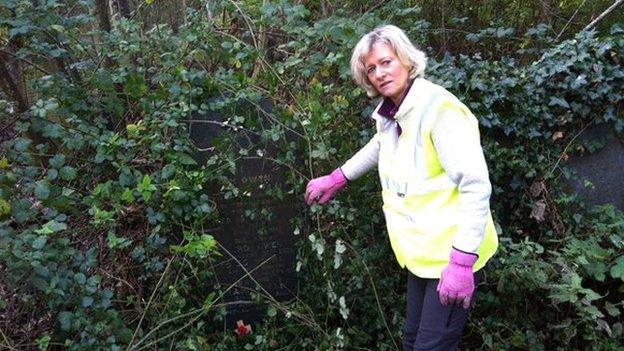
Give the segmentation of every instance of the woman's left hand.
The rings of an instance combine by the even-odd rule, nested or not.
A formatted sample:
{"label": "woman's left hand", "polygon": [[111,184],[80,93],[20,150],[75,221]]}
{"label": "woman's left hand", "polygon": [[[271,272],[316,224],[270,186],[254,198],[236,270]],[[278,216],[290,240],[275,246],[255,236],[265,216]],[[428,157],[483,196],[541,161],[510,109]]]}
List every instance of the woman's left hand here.
{"label": "woman's left hand", "polygon": [[463,302],[464,309],[469,309],[475,288],[474,281],[474,276],[472,268],[478,257],[477,255],[462,252],[453,248],[451,253],[451,257],[448,266],[442,272],[440,280],[436,290],[439,292],[439,297],[441,304],[445,306],[450,303],[451,304]]}

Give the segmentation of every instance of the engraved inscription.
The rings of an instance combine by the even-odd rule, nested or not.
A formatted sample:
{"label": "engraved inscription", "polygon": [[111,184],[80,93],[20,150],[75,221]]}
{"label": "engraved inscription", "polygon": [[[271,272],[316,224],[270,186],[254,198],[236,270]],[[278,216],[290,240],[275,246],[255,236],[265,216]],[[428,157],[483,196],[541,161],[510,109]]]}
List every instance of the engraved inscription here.
{"label": "engraved inscription", "polygon": [[[220,198],[219,189],[214,189],[210,195],[218,199],[219,223],[210,223],[210,231],[227,252],[222,252],[223,256],[214,265],[217,281],[223,289],[235,284],[224,297],[228,310],[227,323],[231,324],[240,319],[250,322],[259,321],[263,315],[264,307],[253,304],[251,300],[251,292],[256,291],[269,295],[278,300],[287,300],[295,297],[297,284],[295,268],[296,257],[295,238],[290,222],[297,214],[296,201],[291,194],[280,199],[270,196],[267,189],[279,187],[285,195],[285,168],[268,159],[275,157],[275,149],[270,145],[261,145],[256,135],[243,135],[244,131],[240,130],[235,135],[239,144],[263,151],[256,154],[263,156],[242,158],[237,161],[235,174],[232,183],[239,188],[242,195],[233,200]],[[223,121],[222,117],[214,112],[203,115],[196,115],[191,119],[199,122],[191,124],[191,136],[196,144],[203,150],[197,158],[200,164],[210,157],[212,141],[225,133],[236,133],[229,129],[215,127],[216,123],[202,123],[200,120]],[[264,101],[263,106],[269,105]]]}

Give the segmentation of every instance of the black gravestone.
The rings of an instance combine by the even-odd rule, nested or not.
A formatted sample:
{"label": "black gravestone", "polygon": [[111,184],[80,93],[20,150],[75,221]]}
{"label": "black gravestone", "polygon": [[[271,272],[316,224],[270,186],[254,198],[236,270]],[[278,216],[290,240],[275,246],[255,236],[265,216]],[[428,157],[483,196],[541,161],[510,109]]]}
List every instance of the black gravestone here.
{"label": "black gravestone", "polygon": [[580,139],[587,148],[592,146],[598,148],[595,152],[572,156],[567,163],[576,173],[569,183],[570,187],[588,203],[593,205],[612,204],[624,211],[624,185],[621,174],[624,167],[624,148],[622,144],[614,134],[612,125],[602,124],[587,130],[581,135]]}
{"label": "black gravestone", "polygon": [[[247,323],[256,323],[262,319],[266,307],[252,303],[251,292],[256,291],[270,295],[278,301],[291,300],[296,294],[297,282],[295,269],[296,254],[294,230],[289,222],[297,215],[296,198],[285,189],[286,168],[273,161],[277,150],[273,143],[262,143],[258,134],[243,127],[232,125],[224,116],[229,116],[230,120],[238,113],[244,117],[258,120],[267,127],[271,123],[266,116],[272,111],[271,102],[264,100],[257,105],[246,105],[233,111],[226,108],[217,112],[211,111],[203,115],[194,113],[191,122],[191,138],[201,151],[197,156],[199,162],[203,162],[213,154],[214,141],[228,133],[238,147],[249,150],[248,156],[242,156],[236,163],[236,171],[231,181],[239,190],[239,195],[230,200],[213,190],[210,195],[217,200],[220,222],[208,229],[222,247],[222,257],[215,265],[216,277],[222,289],[233,286],[224,297],[224,302],[228,303],[226,322],[232,328],[240,318]],[[267,189],[281,189],[281,198],[267,194]],[[220,103],[224,99],[212,99],[211,104]]]}

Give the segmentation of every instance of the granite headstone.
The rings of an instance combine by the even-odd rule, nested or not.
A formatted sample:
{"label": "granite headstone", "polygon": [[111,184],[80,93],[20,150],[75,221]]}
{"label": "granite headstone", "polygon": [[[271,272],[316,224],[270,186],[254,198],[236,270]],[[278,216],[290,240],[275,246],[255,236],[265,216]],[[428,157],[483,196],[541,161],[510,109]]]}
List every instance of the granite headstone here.
{"label": "granite headstone", "polygon": [[[261,141],[259,135],[242,127],[232,126],[224,116],[231,118],[237,113],[246,118],[258,119],[268,126],[267,115],[273,110],[270,101],[264,100],[259,104],[239,107],[236,111],[226,110],[192,115],[191,138],[201,151],[197,156],[199,162],[203,162],[214,153],[213,142],[228,132],[238,147],[248,150],[249,154],[236,160],[236,171],[231,181],[239,190],[240,195],[228,200],[215,188],[210,195],[218,199],[219,222],[208,230],[222,246],[222,258],[215,264],[216,278],[223,289],[233,286],[224,297],[227,307],[226,323],[231,326],[238,320],[254,323],[263,318],[266,307],[252,302],[252,291],[259,291],[264,294],[269,294],[278,301],[290,300],[297,294],[295,234],[290,222],[297,214],[296,199],[284,189],[287,169],[270,159],[275,158],[277,151],[274,144]],[[267,189],[279,189],[282,195],[281,199],[267,193]],[[221,101],[213,98],[212,102]]]}
{"label": "granite headstone", "polygon": [[624,211],[624,184],[621,177],[624,166],[624,146],[613,132],[613,128],[607,124],[602,124],[588,129],[581,134],[580,139],[586,149],[597,149],[592,152],[587,152],[570,157],[568,164],[574,171],[574,175],[569,183],[571,189],[582,197],[588,203],[593,205],[612,204]]}

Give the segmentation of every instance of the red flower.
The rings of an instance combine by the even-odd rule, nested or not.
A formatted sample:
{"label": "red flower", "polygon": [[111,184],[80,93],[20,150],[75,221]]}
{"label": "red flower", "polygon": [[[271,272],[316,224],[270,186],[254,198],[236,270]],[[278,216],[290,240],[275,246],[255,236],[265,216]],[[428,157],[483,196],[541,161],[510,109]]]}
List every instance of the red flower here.
{"label": "red flower", "polygon": [[237,325],[235,329],[235,333],[239,336],[241,337],[249,334],[252,333],[252,329],[250,325],[245,325],[243,320],[238,320],[237,323]]}

